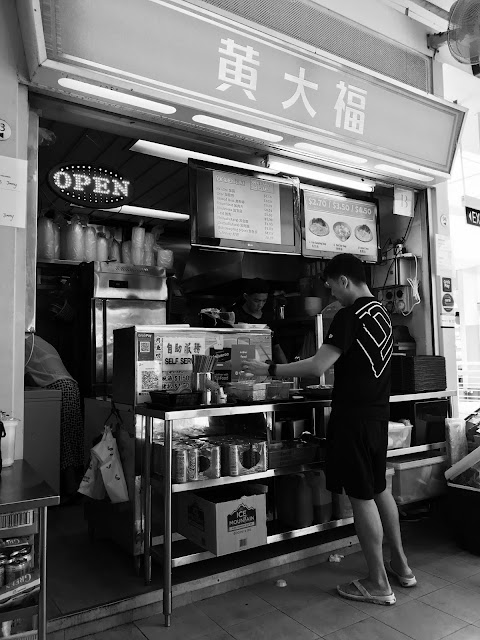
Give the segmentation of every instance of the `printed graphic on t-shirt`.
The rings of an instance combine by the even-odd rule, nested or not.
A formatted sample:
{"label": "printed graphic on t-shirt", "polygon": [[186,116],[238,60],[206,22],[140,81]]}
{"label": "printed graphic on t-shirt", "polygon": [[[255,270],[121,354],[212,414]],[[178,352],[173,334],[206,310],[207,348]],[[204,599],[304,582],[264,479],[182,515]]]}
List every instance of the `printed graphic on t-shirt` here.
{"label": "printed graphic on t-shirt", "polygon": [[388,314],[383,305],[375,301],[368,303],[355,312],[362,324],[362,329],[357,338],[357,342],[367,357],[371,365],[375,377],[379,378],[389,363],[393,352],[393,340],[391,324]]}

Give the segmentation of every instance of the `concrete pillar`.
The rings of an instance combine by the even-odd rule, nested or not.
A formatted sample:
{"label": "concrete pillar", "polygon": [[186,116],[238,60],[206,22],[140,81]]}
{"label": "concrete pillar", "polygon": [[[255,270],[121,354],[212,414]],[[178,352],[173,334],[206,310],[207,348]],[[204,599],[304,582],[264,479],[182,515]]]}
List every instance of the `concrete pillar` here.
{"label": "concrete pillar", "polygon": [[[0,410],[7,411],[21,420],[16,442],[16,459],[23,457],[23,399],[25,307],[26,230],[0,226],[0,302],[1,306],[0,321]],[[26,87],[19,85],[17,74],[24,73],[25,63],[22,42],[14,0],[1,0],[0,5],[0,118],[8,122],[12,130],[12,136],[7,140],[0,142],[0,155],[27,160],[28,109],[28,93]],[[26,207],[26,201],[20,205]]]}

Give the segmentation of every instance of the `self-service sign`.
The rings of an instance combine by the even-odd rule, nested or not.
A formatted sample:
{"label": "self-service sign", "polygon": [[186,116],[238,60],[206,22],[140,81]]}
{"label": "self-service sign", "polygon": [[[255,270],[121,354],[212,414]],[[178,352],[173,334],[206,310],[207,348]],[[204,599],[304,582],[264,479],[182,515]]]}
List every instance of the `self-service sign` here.
{"label": "self-service sign", "polygon": [[467,224],[474,226],[480,227],[480,210],[470,207],[466,206],[465,208],[466,212],[466,218]]}

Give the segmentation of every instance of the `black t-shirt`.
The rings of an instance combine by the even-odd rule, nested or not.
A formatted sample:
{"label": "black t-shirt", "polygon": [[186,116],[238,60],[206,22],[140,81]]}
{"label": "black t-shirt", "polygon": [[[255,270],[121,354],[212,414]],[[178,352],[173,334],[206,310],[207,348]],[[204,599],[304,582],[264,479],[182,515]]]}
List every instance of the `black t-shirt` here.
{"label": "black t-shirt", "polygon": [[[263,315],[260,319],[256,317],[244,310],[243,306],[239,304],[234,304],[231,310],[235,313],[235,323],[261,324],[266,324],[266,322],[263,318]],[[272,331],[272,345],[274,346],[278,344],[278,340],[276,336],[274,331]]]}
{"label": "black t-shirt", "polygon": [[334,364],[334,387],[332,397],[332,410],[337,414],[370,418],[380,420],[389,419],[390,372],[393,345],[392,328],[390,318],[384,307],[372,297],[363,297],[356,300],[353,305],[339,310],[333,319],[327,338],[323,341],[342,350],[342,354]]}

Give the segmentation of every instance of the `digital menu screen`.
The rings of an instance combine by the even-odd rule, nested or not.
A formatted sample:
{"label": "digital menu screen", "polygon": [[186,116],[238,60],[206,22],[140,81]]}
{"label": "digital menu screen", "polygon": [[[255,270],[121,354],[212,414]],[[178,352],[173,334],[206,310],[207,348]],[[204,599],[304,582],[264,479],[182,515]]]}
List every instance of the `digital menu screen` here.
{"label": "digital menu screen", "polygon": [[267,176],[248,170],[231,171],[225,168],[200,162],[189,162],[189,169],[191,240],[191,245],[245,251],[291,254],[301,254],[300,214],[300,200],[299,181],[294,179]]}
{"label": "digital menu screen", "polygon": [[213,171],[214,227],[215,237],[224,239],[253,240],[263,243],[281,244],[280,187],[278,183],[236,174],[219,171]]}
{"label": "digital menu screen", "polygon": [[326,194],[316,191],[304,189],[303,194],[304,228],[302,254],[308,257],[321,257],[330,258],[339,253],[351,253],[366,262],[377,263],[379,258],[378,241],[378,211],[375,203]]}

